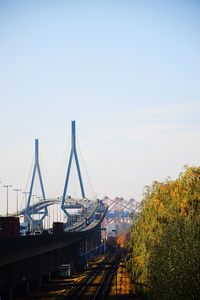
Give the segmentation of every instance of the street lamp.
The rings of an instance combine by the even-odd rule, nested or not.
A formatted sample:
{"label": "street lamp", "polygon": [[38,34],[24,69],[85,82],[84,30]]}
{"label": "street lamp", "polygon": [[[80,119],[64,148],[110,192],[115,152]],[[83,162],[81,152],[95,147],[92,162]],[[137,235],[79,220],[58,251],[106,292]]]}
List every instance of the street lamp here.
{"label": "street lamp", "polygon": [[9,187],[12,187],[12,185],[4,185],[2,186],[7,188],[7,217],[8,215],[8,191]]}
{"label": "street lamp", "polygon": [[12,190],[17,192],[17,216],[18,214],[18,192],[22,190],[20,189],[14,189]]}

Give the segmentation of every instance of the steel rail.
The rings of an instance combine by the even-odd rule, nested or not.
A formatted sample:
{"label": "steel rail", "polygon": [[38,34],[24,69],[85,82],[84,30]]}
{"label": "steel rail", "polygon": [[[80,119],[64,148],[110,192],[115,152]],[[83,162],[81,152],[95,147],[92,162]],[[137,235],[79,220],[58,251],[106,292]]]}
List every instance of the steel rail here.
{"label": "steel rail", "polygon": [[[105,274],[105,266],[107,264],[113,259],[113,254],[110,254],[106,259],[105,265],[102,265],[102,264],[97,266],[96,268],[92,270],[81,284],[73,288],[72,289],[67,296],[68,299],[73,300],[84,299],[84,295],[88,289],[92,286],[92,282],[101,274],[102,274],[102,278],[101,283],[102,281],[104,282],[106,277]],[[91,299],[93,299],[93,296],[91,296]],[[98,287],[97,288],[98,290]]]}

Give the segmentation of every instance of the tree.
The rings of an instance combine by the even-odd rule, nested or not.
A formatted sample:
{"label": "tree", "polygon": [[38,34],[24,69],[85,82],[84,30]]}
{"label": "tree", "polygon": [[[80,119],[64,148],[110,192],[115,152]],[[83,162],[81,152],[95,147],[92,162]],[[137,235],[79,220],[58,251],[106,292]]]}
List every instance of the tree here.
{"label": "tree", "polygon": [[200,246],[199,229],[200,221],[199,217],[200,209],[200,168],[194,167],[188,168],[175,180],[168,179],[163,182],[153,182],[152,186],[147,188],[141,206],[139,215],[134,221],[130,230],[131,238],[129,245],[129,254],[127,260],[127,267],[131,274],[133,282],[138,286],[142,286],[157,299],[195,299],[195,292],[198,296],[199,291],[200,265],[199,267]]}

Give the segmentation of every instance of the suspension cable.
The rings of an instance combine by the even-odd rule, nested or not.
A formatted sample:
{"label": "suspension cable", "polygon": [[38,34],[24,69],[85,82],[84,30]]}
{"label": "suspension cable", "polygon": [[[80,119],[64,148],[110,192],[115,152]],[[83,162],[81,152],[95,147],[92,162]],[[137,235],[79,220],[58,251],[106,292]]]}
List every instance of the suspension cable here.
{"label": "suspension cable", "polygon": [[91,181],[89,175],[85,162],[80,148],[79,146],[78,139],[77,142],[78,150],[80,154],[81,160],[83,163],[83,165],[86,171],[86,175],[89,183],[90,188],[92,192],[93,196],[93,198],[95,194],[93,186]]}

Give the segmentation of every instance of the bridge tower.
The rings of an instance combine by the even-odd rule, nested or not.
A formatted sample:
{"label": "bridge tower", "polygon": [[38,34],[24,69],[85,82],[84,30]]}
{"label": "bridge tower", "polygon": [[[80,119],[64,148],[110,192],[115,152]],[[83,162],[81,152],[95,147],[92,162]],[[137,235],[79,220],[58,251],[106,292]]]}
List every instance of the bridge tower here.
{"label": "bridge tower", "polygon": [[65,214],[69,217],[70,217],[67,211],[67,206],[65,202],[66,198],[67,191],[69,180],[70,173],[72,161],[73,155],[74,157],[77,170],[80,187],[82,196],[82,198],[85,198],[85,194],[81,174],[78,157],[76,147],[76,129],[75,122],[73,119],[71,127],[71,150],[68,165],[67,169],[67,173],[65,182],[63,194],[61,203],[61,207]]}
{"label": "bridge tower", "polygon": [[[41,200],[45,200],[46,199],[45,194],[44,187],[41,174],[39,162],[39,140],[37,139],[35,139],[35,161],[34,166],[31,183],[29,193],[28,200],[27,202],[25,215],[29,220],[32,226],[32,230],[34,226],[34,223],[41,226],[42,224],[43,219],[48,215],[48,211],[46,206],[42,211],[41,209],[33,208],[31,205],[31,201],[33,189],[36,173],[37,170],[38,174],[39,180],[42,196]],[[36,215],[38,219],[36,220],[34,220],[34,215]]]}

